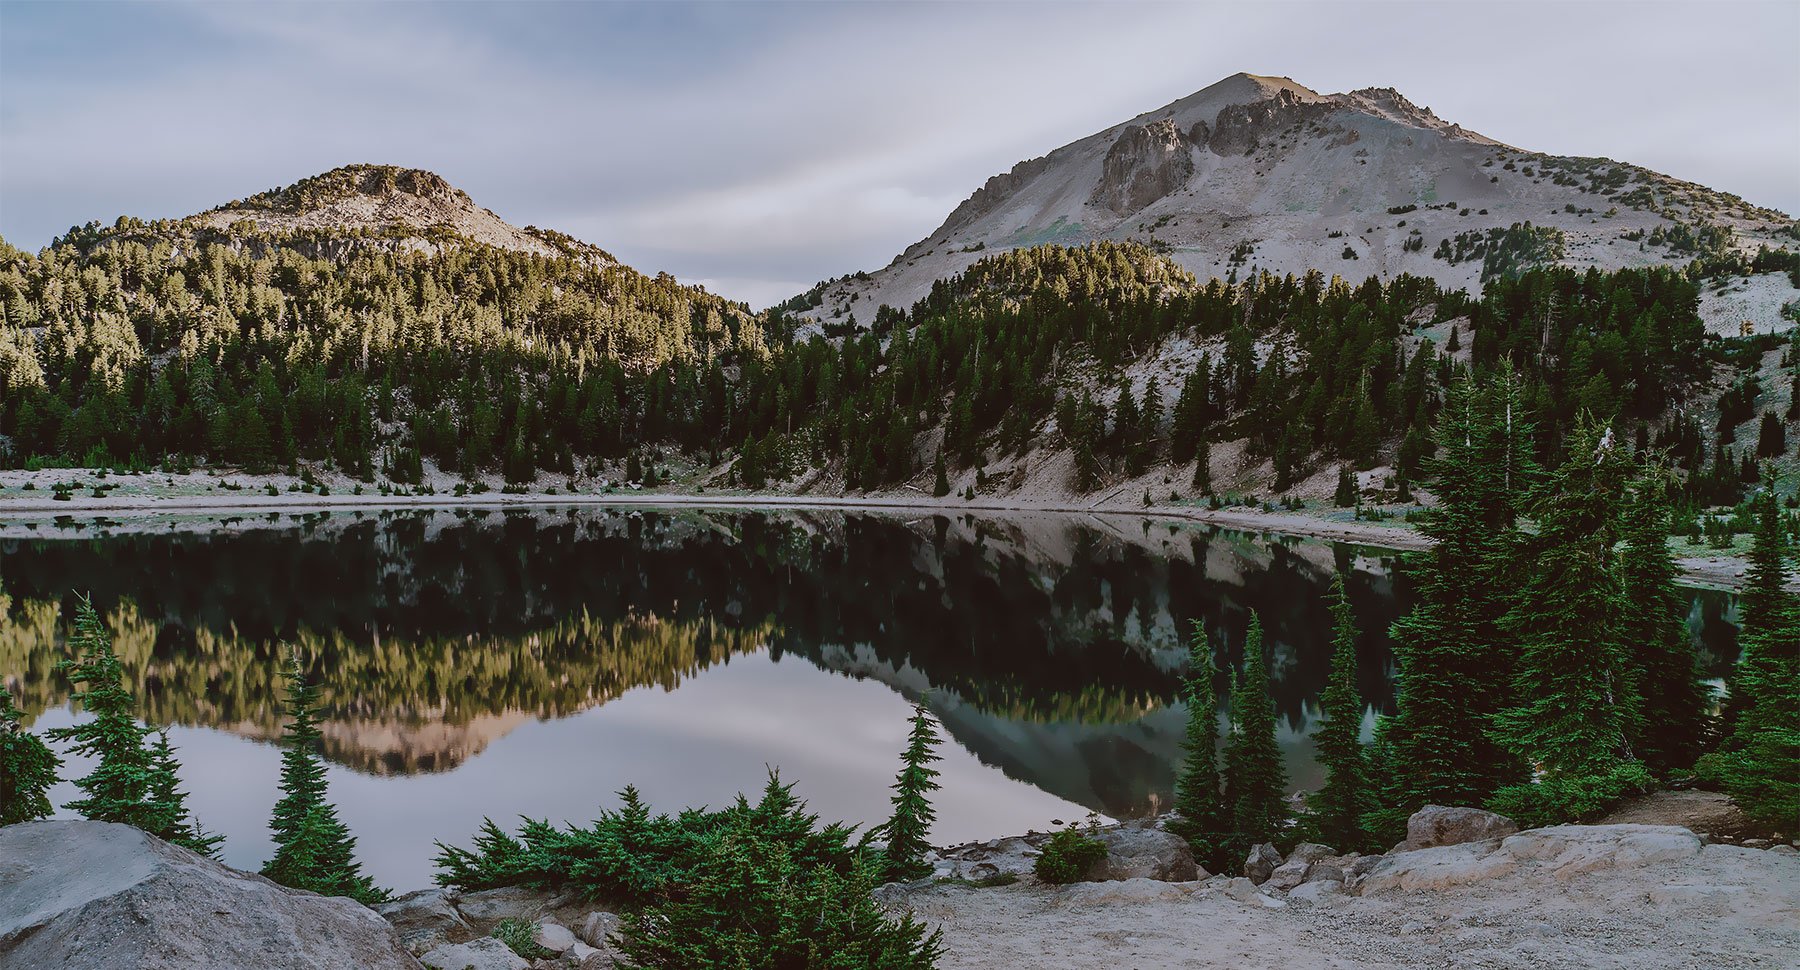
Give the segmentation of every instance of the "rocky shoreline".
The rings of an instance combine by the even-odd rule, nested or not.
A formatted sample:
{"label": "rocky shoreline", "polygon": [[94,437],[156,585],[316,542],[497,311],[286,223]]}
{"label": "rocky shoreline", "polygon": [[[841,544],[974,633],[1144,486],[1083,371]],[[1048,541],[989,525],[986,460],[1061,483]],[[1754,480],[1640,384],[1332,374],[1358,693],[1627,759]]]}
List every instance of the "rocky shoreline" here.
{"label": "rocky shoreline", "polygon": [[[1475,809],[1429,807],[1412,817],[1407,840],[1386,853],[1361,855],[1305,842],[1284,855],[1266,844],[1253,848],[1240,874],[1208,874],[1184,844],[1155,819],[1095,828],[1108,853],[1078,883],[1042,885],[1031,871],[1048,833],[968,843],[934,852],[931,876],[878,889],[878,901],[892,913],[909,912],[944,931],[943,970],[1018,970],[1023,967],[1514,967],[1790,967],[1800,960],[1800,847],[1782,840],[1729,845],[1681,826],[1632,823],[1558,826],[1520,832],[1508,819]],[[439,970],[602,970],[613,966],[621,915],[577,898],[513,886],[470,893],[440,888],[409,893],[369,910],[352,902],[286,889],[118,825],[52,820],[0,828],[0,970],[60,965],[147,970],[201,966],[435,968]],[[491,934],[503,927],[528,935],[537,948],[529,960]]]}

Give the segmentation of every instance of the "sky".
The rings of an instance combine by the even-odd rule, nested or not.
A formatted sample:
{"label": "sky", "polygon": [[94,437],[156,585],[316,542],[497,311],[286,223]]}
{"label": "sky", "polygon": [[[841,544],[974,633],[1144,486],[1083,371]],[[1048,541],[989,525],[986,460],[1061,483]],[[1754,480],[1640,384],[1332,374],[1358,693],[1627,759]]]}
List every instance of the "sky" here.
{"label": "sky", "polygon": [[1240,72],[1287,76],[1322,93],[1385,86],[1467,128],[1529,150],[1627,160],[1794,214],[1800,204],[1800,2],[1596,2],[874,3],[113,3],[0,0],[0,237],[29,250],[90,219],[179,217],[352,162],[430,168],[512,223],[558,229],[601,246],[642,271],[665,272],[761,308],[844,272],[877,268],[930,231],[991,175]]}

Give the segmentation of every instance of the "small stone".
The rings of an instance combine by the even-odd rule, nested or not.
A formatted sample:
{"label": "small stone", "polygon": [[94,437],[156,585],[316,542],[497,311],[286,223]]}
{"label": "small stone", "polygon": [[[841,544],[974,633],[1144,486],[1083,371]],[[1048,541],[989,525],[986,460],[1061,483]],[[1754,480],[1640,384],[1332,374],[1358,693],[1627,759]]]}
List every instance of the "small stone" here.
{"label": "small stone", "polygon": [[1266,887],[1282,890],[1290,890],[1305,882],[1312,864],[1303,859],[1295,858],[1284,863],[1275,869],[1264,883]]}
{"label": "small stone", "polygon": [[1255,883],[1246,877],[1234,877],[1227,882],[1223,890],[1224,894],[1236,900],[1248,902],[1260,894]]}
{"label": "small stone", "polygon": [[1790,844],[1779,844],[1771,847],[1768,851],[1777,854],[1787,856],[1800,856],[1800,849]]}
{"label": "small stone", "polygon": [[563,953],[572,948],[578,941],[573,931],[555,922],[543,922],[535,928],[533,940],[540,946],[555,953]]}

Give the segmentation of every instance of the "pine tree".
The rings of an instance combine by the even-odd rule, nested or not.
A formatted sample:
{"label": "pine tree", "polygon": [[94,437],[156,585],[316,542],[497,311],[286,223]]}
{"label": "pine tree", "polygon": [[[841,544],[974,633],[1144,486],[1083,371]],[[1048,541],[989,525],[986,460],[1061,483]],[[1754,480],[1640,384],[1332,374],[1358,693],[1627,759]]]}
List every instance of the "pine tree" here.
{"label": "pine tree", "polygon": [[936,780],[940,772],[930,765],[941,759],[934,751],[940,740],[933,721],[924,706],[915,704],[907,748],[902,757],[902,766],[893,785],[892,815],[881,829],[888,840],[885,855],[889,879],[912,879],[929,873],[930,867],[923,860],[931,845],[925,840],[936,817],[928,796],[940,787]]}
{"label": "pine tree", "polygon": [[1281,753],[1275,738],[1275,716],[1260,617],[1252,612],[1244,650],[1243,665],[1237,676],[1231,698],[1232,734],[1225,755],[1224,790],[1231,812],[1234,843],[1231,855],[1240,856],[1250,845],[1274,841],[1287,816],[1284,794],[1286,775]]}
{"label": "pine tree", "polygon": [[306,681],[297,652],[289,652],[284,671],[288,685],[290,722],[284,731],[281,785],[283,796],[273,808],[270,825],[276,849],[273,857],[262,867],[261,874],[284,885],[330,896],[348,896],[366,904],[384,900],[388,894],[360,872],[354,857],[355,841],[327,798],[326,772],[317,752],[320,738],[316,717],[317,689]]}
{"label": "pine tree", "polygon": [[149,731],[134,719],[134,697],[123,687],[123,670],[112,648],[110,634],[88,597],[78,597],[75,628],[69,644],[79,652],[79,659],[61,659],[56,666],[75,686],[85,688],[76,697],[91,717],[87,722],[46,732],[51,739],[69,743],[72,754],[97,757],[97,764],[90,774],[73,782],[84,796],[63,806],[89,819],[127,824],[152,832],[162,828],[157,808],[149,799],[158,774],[144,743]]}
{"label": "pine tree", "polygon": [[1623,642],[1636,649],[1635,669],[1643,700],[1642,723],[1633,747],[1649,769],[1660,774],[1691,766],[1702,750],[1709,731],[1707,712],[1708,690],[1700,678],[1693,646],[1684,622],[1688,603],[1675,584],[1677,571],[1667,545],[1669,515],[1662,479],[1655,479],[1639,488],[1628,508],[1624,526],[1625,544],[1618,563],[1623,602],[1628,605],[1623,618]]}
{"label": "pine tree", "polygon": [[1341,465],[1334,497],[1334,505],[1343,509],[1357,505],[1358,492],[1354,476],[1348,465]]}
{"label": "pine tree", "polygon": [[1727,733],[1720,751],[1704,756],[1695,767],[1698,775],[1722,786],[1748,815],[1772,826],[1791,826],[1800,816],[1800,602],[1785,588],[1787,539],[1775,498],[1773,470],[1765,470],[1763,485],[1754,500],[1756,523],[1745,592],[1740,599],[1743,623],[1739,639],[1741,656],[1731,686]]}
{"label": "pine tree", "polygon": [[950,487],[947,477],[947,472],[943,451],[939,450],[934,462],[934,479],[933,496],[942,497],[948,495],[950,491]]}
{"label": "pine tree", "polygon": [[22,727],[23,712],[14,705],[11,693],[0,683],[0,826],[46,817],[53,811],[47,793],[57,780],[56,772],[62,761],[40,740]]}
{"label": "pine tree", "polygon": [[1197,495],[1203,496],[1212,493],[1212,483],[1210,471],[1210,442],[1203,437],[1199,440],[1195,456],[1195,467],[1192,480],[1192,488]]}
{"label": "pine tree", "polygon": [[1183,684],[1183,695],[1188,714],[1183,750],[1185,755],[1176,783],[1173,807],[1179,818],[1169,826],[1170,830],[1188,841],[1201,865],[1213,872],[1224,872],[1232,861],[1231,821],[1221,794],[1218,761],[1218,700],[1215,686],[1216,674],[1211,643],[1201,622],[1194,619],[1190,638],[1188,672]]}
{"label": "pine tree", "polygon": [[1410,558],[1408,565],[1419,593],[1415,607],[1391,627],[1397,673],[1395,714],[1378,722],[1371,760],[1377,772],[1382,808],[1364,823],[1376,840],[1391,844],[1403,836],[1406,817],[1425,804],[1477,805],[1503,784],[1522,778],[1524,767],[1488,737],[1487,720],[1505,704],[1510,692],[1508,657],[1513,647],[1498,625],[1508,606],[1504,591],[1510,587],[1517,508],[1537,469],[1531,458],[1532,426],[1523,417],[1518,383],[1507,372],[1481,388],[1465,380],[1452,386],[1438,425],[1437,452],[1427,463],[1438,499],[1420,529],[1435,542],[1430,550]]}
{"label": "pine tree", "polygon": [[1608,428],[1580,426],[1570,442],[1568,459],[1534,496],[1533,511],[1538,528],[1525,558],[1529,566],[1514,606],[1503,622],[1517,644],[1513,703],[1495,717],[1494,739],[1551,779],[1601,776],[1635,759],[1630,742],[1636,733],[1639,705],[1625,655],[1623,619],[1626,607],[1613,553],[1629,470],[1628,459]]}
{"label": "pine tree", "polygon": [[1343,852],[1365,850],[1372,842],[1363,825],[1363,817],[1378,808],[1370,785],[1360,737],[1364,705],[1357,688],[1356,627],[1342,573],[1332,583],[1333,647],[1330,678],[1320,702],[1323,722],[1313,735],[1318,758],[1326,773],[1324,784],[1312,797],[1311,802],[1321,840]]}
{"label": "pine tree", "polygon": [[186,804],[186,793],[179,788],[179,767],[166,731],[158,731],[156,740],[150,749],[151,763],[154,772],[150,788],[149,800],[156,808],[160,828],[152,833],[173,844],[180,845],[207,857],[217,858],[219,845],[223,842],[223,836],[208,833],[192,815]]}

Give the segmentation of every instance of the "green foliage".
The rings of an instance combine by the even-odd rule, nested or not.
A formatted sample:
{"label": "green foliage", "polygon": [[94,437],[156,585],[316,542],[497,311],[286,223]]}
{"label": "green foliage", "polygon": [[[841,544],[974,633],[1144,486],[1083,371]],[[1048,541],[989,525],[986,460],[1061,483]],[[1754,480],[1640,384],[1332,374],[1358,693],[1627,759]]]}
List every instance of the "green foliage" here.
{"label": "green foliage", "polygon": [[1041,852],[1034,864],[1034,873],[1040,881],[1051,884],[1067,884],[1082,880],[1093,866],[1105,858],[1108,853],[1103,842],[1084,833],[1072,824],[1067,828],[1053,833],[1041,848]]}
{"label": "green foliage", "polygon": [[1373,847],[1370,835],[1363,826],[1363,817],[1378,808],[1370,783],[1360,737],[1364,705],[1357,689],[1356,626],[1342,572],[1334,577],[1330,595],[1333,618],[1333,647],[1330,676],[1320,702],[1324,722],[1313,734],[1318,759],[1326,774],[1323,786],[1309,798],[1320,839],[1342,852],[1363,851]]}
{"label": "green foliage", "polygon": [[1709,737],[1708,689],[1701,679],[1693,646],[1684,621],[1687,601],[1674,582],[1678,573],[1667,543],[1669,516],[1661,478],[1642,480],[1626,510],[1623,528],[1625,544],[1617,559],[1623,609],[1621,635],[1643,703],[1633,743],[1636,754],[1652,772],[1663,775],[1692,766]]}
{"label": "green foliage", "polygon": [[1624,448],[1615,443],[1610,429],[1588,424],[1577,432],[1565,463],[1534,493],[1531,509],[1538,529],[1521,551],[1525,576],[1502,626],[1514,639],[1513,702],[1496,715],[1493,735],[1499,743],[1552,778],[1601,776],[1633,757],[1629,740],[1636,734],[1639,712],[1622,634],[1627,607],[1614,560],[1620,514],[1632,469]]}
{"label": "green foliage", "polygon": [[51,739],[69,743],[71,753],[98,758],[93,772],[73,782],[84,796],[63,806],[91,819],[133,825],[157,837],[208,856],[215,856],[220,837],[207,835],[191,817],[179,787],[176,762],[165,735],[153,748],[144,743],[151,731],[135,721],[135,699],[123,685],[123,669],[112,647],[111,636],[88,597],[78,597],[75,629],[70,642],[80,655],[60,660],[56,666],[74,686],[85,687],[76,697],[90,715],[90,720],[46,733]]}
{"label": "green foliage", "polygon": [[1481,803],[1501,784],[1521,779],[1524,767],[1488,737],[1488,720],[1509,701],[1511,685],[1505,675],[1513,643],[1500,630],[1500,620],[1510,606],[1504,592],[1514,585],[1511,562],[1516,536],[1514,524],[1523,494],[1536,475],[1518,382],[1507,373],[1484,385],[1460,382],[1451,389],[1437,432],[1437,453],[1426,466],[1435,475],[1438,504],[1423,517],[1421,531],[1436,541],[1432,548],[1407,560],[1420,597],[1413,610],[1392,625],[1397,678],[1396,712],[1379,723],[1372,759],[1381,780],[1381,817],[1366,819],[1366,827],[1382,843],[1398,841],[1406,817],[1425,804],[1466,805]]}
{"label": "green foliage", "polygon": [[1169,829],[1189,842],[1197,860],[1212,872],[1224,871],[1231,863],[1231,820],[1221,793],[1218,765],[1218,698],[1215,684],[1216,673],[1211,642],[1201,622],[1194,619],[1190,636],[1188,670],[1182,689],[1188,715],[1183,745],[1184,757],[1176,782],[1173,808],[1179,817],[1170,823]]}
{"label": "green foliage", "polygon": [[1743,624],[1740,636],[1741,654],[1727,709],[1727,731],[1720,750],[1701,758],[1695,769],[1702,778],[1722,787],[1750,816],[1770,826],[1790,827],[1800,815],[1800,603],[1785,587],[1789,544],[1774,494],[1772,472],[1765,472],[1764,486],[1754,500],[1755,522],[1750,567],[1741,601]]}
{"label": "green foliage", "polygon": [[535,942],[536,926],[532,922],[517,918],[505,918],[498,922],[490,934],[494,938],[501,940],[512,952],[527,960],[534,960],[555,955],[549,950]]}
{"label": "green foliage", "polygon": [[1654,780],[1643,764],[1636,762],[1621,762],[1596,773],[1563,773],[1534,782],[1504,786],[1487,802],[1488,809],[1511,818],[1523,828],[1592,821],[1629,797],[1649,791],[1654,787]]}
{"label": "green foliage", "polygon": [[934,721],[921,703],[915,706],[907,745],[893,790],[891,817],[879,830],[888,839],[885,854],[887,877],[891,879],[910,879],[928,874],[932,869],[923,859],[931,847],[925,839],[936,816],[930,802],[930,793],[937,790],[939,773],[931,764],[941,759],[934,751],[940,741]]}
{"label": "green foliage", "polygon": [[790,841],[762,830],[753,819],[739,816],[714,835],[706,855],[694,861],[692,875],[679,894],[628,919],[617,943],[623,966],[637,970],[685,970],[696,967],[726,967],[765,970],[929,970],[942,953],[941,935],[906,915],[897,920],[884,913],[870,895],[879,879],[880,862],[863,856],[844,869],[804,863],[805,852]]}
{"label": "green foliage", "polygon": [[363,875],[354,857],[355,841],[328,798],[325,770],[319,753],[320,737],[316,718],[317,688],[306,680],[297,651],[290,650],[285,660],[290,722],[284,730],[281,781],[282,796],[273,808],[270,824],[276,853],[261,869],[263,875],[281,884],[330,896],[347,896],[369,905],[387,899],[389,894]]}
{"label": "green foliage", "polygon": [[62,762],[41,740],[24,729],[22,722],[23,712],[14,705],[11,693],[0,683],[0,826],[49,816],[52,809],[47,793],[57,780],[56,771]]}
{"label": "green foliage", "polygon": [[1288,815],[1285,799],[1286,775],[1282,756],[1275,737],[1275,714],[1260,617],[1252,612],[1244,650],[1243,664],[1237,676],[1231,696],[1232,729],[1224,759],[1224,795],[1230,811],[1235,842],[1231,854],[1239,856],[1252,844],[1276,841]]}
{"label": "green foliage", "polygon": [[468,850],[439,843],[437,882],[469,891],[522,884],[551,892],[575,891],[586,897],[641,907],[682,891],[697,879],[700,868],[729,832],[742,829],[757,841],[780,845],[794,865],[805,871],[823,867],[845,877],[870,853],[850,840],[854,829],[835,823],[819,829],[817,816],[806,813],[804,805],[773,772],[759,802],[752,804],[740,794],[733,805],[719,811],[688,809],[675,816],[652,815],[632,786],[621,791],[621,809],[603,813],[586,827],[556,827],[545,821],[525,819],[515,837],[488,820]]}

